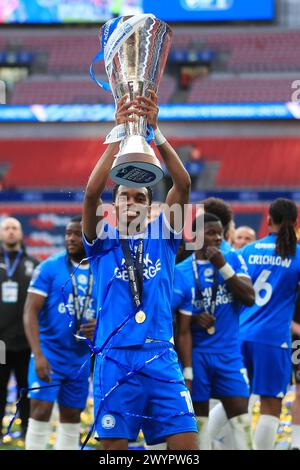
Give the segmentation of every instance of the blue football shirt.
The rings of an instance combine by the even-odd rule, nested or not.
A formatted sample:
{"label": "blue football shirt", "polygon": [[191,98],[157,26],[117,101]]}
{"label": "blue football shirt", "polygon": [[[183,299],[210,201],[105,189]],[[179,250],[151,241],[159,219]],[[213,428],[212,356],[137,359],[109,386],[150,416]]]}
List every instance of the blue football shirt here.
{"label": "blue football shirt", "polygon": [[[62,367],[79,366],[83,364],[90,354],[89,348],[87,344],[84,340],[76,340],[74,336],[76,328],[75,322],[70,326],[75,314],[74,305],[73,288],[67,263],[66,252],[64,252],[49,258],[38,266],[35,271],[31,282],[28,291],[45,297],[45,303],[38,316],[41,348],[48,360]],[[74,265],[74,272],[78,288],[79,302],[81,308],[83,307],[88,289],[89,277],[89,266],[81,266],[76,269]],[[93,285],[93,292],[88,307],[84,313],[83,322],[96,317],[96,309],[95,288]],[[69,314],[67,313],[64,300],[68,308]]]}
{"label": "blue football shirt", "polygon": [[181,235],[173,232],[163,214],[151,222],[144,233],[127,239],[134,259],[141,237],[144,241],[143,292],[141,310],[145,311],[146,317],[144,323],[137,323],[135,319],[136,308],[132,298],[125,261],[120,243],[118,230],[104,222],[102,232],[93,243],[88,243],[83,236],[86,251],[95,279],[97,294],[97,309],[98,313],[97,324],[96,345],[101,348],[108,339],[107,347],[126,347],[143,345],[147,338],[162,341],[173,341],[173,332],[171,302],[175,261],[175,257],[180,243]]}
{"label": "blue football shirt", "polygon": [[224,239],[223,239],[221,243],[220,249],[222,252],[223,253],[234,250],[232,246]]}
{"label": "blue football shirt", "polygon": [[254,285],[256,302],[252,307],[243,307],[240,319],[240,333],[242,339],[271,345],[286,348],[290,346],[291,340],[290,328],[293,317],[299,282],[300,280],[300,247],[297,246],[296,256],[292,258],[283,259],[275,253],[276,235],[271,234],[264,238],[245,246],[242,252]]}
{"label": "blue football shirt", "polygon": [[[206,353],[215,353],[228,352],[239,350],[239,321],[240,303],[234,300],[233,296],[225,282],[221,274],[218,274],[218,285],[215,314],[216,319],[215,324],[215,334],[210,335],[193,321],[191,326],[193,342],[193,348],[196,348]],[[203,301],[199,297],[197,293],[192,264],[192,257],[190,257],[176,266],[175,270],[174,291],[172,302],[173,311],[178,310],[183,314],[195,317],[200,313],[206,311],[210,312],[210,306],[212,294],[214,268],[210,261],[198,260],[197,264]],[[238,276],[248,277],[247,268],[242,257],[233,250],[224,253],[226,261],[235,271]]]}

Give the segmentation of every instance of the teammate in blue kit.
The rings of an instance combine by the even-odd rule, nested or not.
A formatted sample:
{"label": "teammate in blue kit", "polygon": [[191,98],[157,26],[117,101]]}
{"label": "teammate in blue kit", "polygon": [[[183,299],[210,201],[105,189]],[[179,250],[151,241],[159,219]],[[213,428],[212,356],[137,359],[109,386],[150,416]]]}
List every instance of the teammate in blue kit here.
{"label": "teammate in blue kit", "polygon": [[239,327],[239,304],[252,305],[254,301],[254,290],[243,259],[232,250],[222,254],[220,247],[223,237],[223,229],[220,219],[212,214],[206,213],[197,217],[204,217],[204,243],[202,248],[194,252],[192,256],[176,266],[174,286],[173,309],[179,311],[179,332],[178,345],[183,368],[183,374],[192,393],[192,399],[199,426],[199,441],[207,448],[205,423],[209,412],[209,398],[217,398],[221,400],[226,412],[230,425],[235,448],[240,450],[249,448],[248,430],[249,422],[247,411],[249,388],[240,350],[238,333]]}
{"label": "teammate in blue kit", "polygon": [[255,449],[262,449],[271,450],[274,444],[280,416],[282,400],[287,390],[291,374],[291,324],[293,317],[300,279],[300,248],[297,244],[295,229],[297,220],[297,208],[293,201],[286,199],[278,199],[270,205],[268,220],[269,235],[245,247],[242,253],[254,284],[256,299],[254,306],[242,309],[240,320],[240,332],[242,343],[242,350],[251,383],[251,392],[261,396],[261,414],[255,430],[253,444]]}
{"label": "teammate in blue kit", "polygon": [[[197,449],[197,428],[190,396],[184,382],[173,345],[173,335],[171,303],[175,257],[180,242],[183,217],[175,221],[174,214],[168,215],[162,214],[148,225],[148,217],[152,197],[149,188],[129,188],[125,186],[117,186],[114,192],[114,199],[118,228],[113,228],[95,214],[101,210],[99,198],[105,187],[118,147],[117,142],[109,145],[94,169],[87,184],[84,201],[83,224],[86,251],[94,274],[97,287],[98,311],[96,334],[97,353],[94,372],[94,394],[95,428],[105,450],[127,449],[129,440],[135,440],[141,427],[148,444],[156,444],[166,440],[171,450]],[[117,125],[135,119],[134,115],[146,115],[148,123],[154,128],[155,142],[173,180],[173,186],[167,196],[166,202],[169,207],[177,202],[179,210],[189,200],[190,178],[176,153],[157,128],[157,97],[151,92],[149,98],[140,98],[126,103],[127,95],[120,100],[117,110]],[[138,214],[143,214],[136,225]]]}
{"label": "teammate in blue kit", "polygon": [[231,208],[223,199],[215,197],[210,197],[200,202],[204,205],[204,212],[212,214],[216,216],[220,219],[223,229],[223,238],[221,242],[220,249],[223,253],[232,250],[232,247],[228,240],[228,234],[232,231],[232,227],[234,227],[233,213]]}
{"label": "teammate in blue kit", "polygon": [[[56,449],[72,450],[79,448],[80,421],[80,413],[85,407],[88,394],[90,370],[90,349],[83,336],[92,340],[95,326],[96,304],[92,272],[87,262],[78,265],[85,256],[82,240],[81,218],[75,216],[67,226],[65,235],[66,251],[48,259],[37,267],[29,287],[24,316],[25,331],[33,353],[30,364],[28,377],[29,387],[38,389],[30,391],[31,411],[26,439],[26,449],[35,450],[46,448],[51,430],[50,418],[54,402],[59,403],[60,421],[57,432]],[[83,339],[75,338],[75,334]]]}

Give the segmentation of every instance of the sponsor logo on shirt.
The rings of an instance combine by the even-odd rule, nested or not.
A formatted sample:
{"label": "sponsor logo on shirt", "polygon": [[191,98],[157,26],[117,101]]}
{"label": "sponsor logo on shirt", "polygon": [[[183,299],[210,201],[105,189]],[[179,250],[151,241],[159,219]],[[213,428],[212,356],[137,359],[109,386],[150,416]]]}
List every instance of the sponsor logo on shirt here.
{"label": "sponsor logo on shirt", "polygon": [[[66,305],[62,301],[58,306],[58,313],[63,314],[67,313],[66,310],[66,306],[70,315],[75,315],[74,304],[74,298],[73,293],[69,293],[68,300]],[[85,312],[84,316],[87,320],[95,318],[95,313],[96,313],[95,309],[93,305],[95,299],[91,298],[87,309]],[[83,308],[85,304],[85,295],[79,295],[78,297],[80,308]],[[78,286],[78,290],[81,290],[79,289],[82,286]],[[84,288],[85,292],[88,288]]]}
{"label": "sponsor logo on shirt", "polygon": [[[193,309],[198,310],[204,310],[209,309],[212,295],[212,287],[206,287],[203,291],[202,289],[203,301],[197,299],[195,289],[193,286],[192,291],[192,303]],[[226,285],[219,285],[216,298],[216,306],[223,305],[231,304],[234,300],[232,293],[228,292]]]}
{"label": "sponsor logo on shirt", "polygon": [[[157,273],[161,270],[161,260],[157,259],[155,263],[150,259],[149,253],[147,253],[144,258],[144,264],[143,275],[144,279],[149,280],[155,277]],[[125,259],[122,259],[121,268],[117,267],[115,268],[114,273],[117,279],[121,279],[124,281],[128,281],[128,274],[125,263]]]}
{"label": "sponsor logo on shirt", "polygon": [[275,243],[265,243],[259,242],[254,245],[254,247],[257,249],[273,249],[271,250],[275,249],[276,245]]}

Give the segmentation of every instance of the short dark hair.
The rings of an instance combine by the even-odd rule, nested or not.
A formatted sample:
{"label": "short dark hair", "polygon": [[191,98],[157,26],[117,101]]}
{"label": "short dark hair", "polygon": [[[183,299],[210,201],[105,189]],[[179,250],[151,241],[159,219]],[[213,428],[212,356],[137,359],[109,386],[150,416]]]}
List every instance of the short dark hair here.
{"label": "short dark hair", "polygon": [[70,219],[69,223],[81,223],[82,221],[82,217],[81,215],[78,215],[74,216]]}
{"label": "short dark hair", "polygon": [[224,229],[225,230],[227,229],[230,222],[232,221],[233,217],[233,213],[231,208],[230,207],[223,199],[214,197],[210,197],[202,201],[202,203],[204,206],[204,211],[215,215],[219,218]]}
{"label": "short dark hair", "polygon": [[[121,185],[119,184],[117,184],[113,189],[112,198],[114,203],[116,200],[118,190]],[[153,197],[153,192],[151,187],[146,187],[148,193],[149,205],[153,204],[152,203]]]}
{"label": "short dark hair", "polygon": [[203,218],[204,224],[212,222],[217,222],[221,223],[221,220],[216,215],[211,213],[205,212],[204,214],[202,213],[197,216],[196,217],[193,222],[192,225],[192,229],[194,233],[196,229],[196,228],[198,224],[198,220]]}

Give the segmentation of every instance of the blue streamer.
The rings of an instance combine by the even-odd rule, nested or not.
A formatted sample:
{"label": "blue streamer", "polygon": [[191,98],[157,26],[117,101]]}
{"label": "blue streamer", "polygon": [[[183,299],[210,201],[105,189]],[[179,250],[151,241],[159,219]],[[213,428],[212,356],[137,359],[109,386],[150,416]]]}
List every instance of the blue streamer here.
{"label": "blue streamer", "polygon": [[[101,399],[98,410],[93,423],[84,441],[81,446],[81,450],[83,450],[93,434],[101,412],[109,396],[119,387],[129,381],[132,376],[136,374],[163,383],[183,383],[182,380],[167,380],[155,377],[142,371],[147,365],[163,356],[169,350],[170,344],[166,342],[166,346],[161,352],[157,353],[152,357],[136,368],[132,369],[128,366],[121,363],[109,355],[113,345],[113,339],[119,335],[131,318],[133,318],[136,312],[126,316],[124,321],[109,335],[101,347],[95,347],[95,337],[100,315],[98,314],[94,337],[93,344],[86,338],[81,339],[86,341],[92,353],[91,356],[96,355],[101,355],[105,358],[111,361],[121,368],[127,371],[124,376],[119,379],[116,383]],[[29,391],[60,386],[62,384],[52,384],[44,386],[25,389],[21,389],[20,393],[20,397],[16,404],[16,411],[8,426],[5,436],[9,435],[12,426],[19,412],[21,400],[26,396]],[[62,286],[62,293],[66,311],[71,319],[70,328],[73,323],[72,316],[68,308],[65,293],[64,291],[69,280]],[[160,419],[149,416],[143,416],[128,412],[124,412],[125,415],[156,421]],[[74,270],[74,274],[82,263],[103,256],[103,254],[92,256],[81,261],[81,262]],[[153,137],[153,128],[147,125],[148,135],[149,143]],[[79,378],[88,360],[86,360],[82,365],[75,377],[75,380]],[[176,416],[190,415],[195,416],[189,412],[185,413],[181,412],[171,416],[170,419]],[[109,290],[115,277],[113,276],[109,284],[104,300],[107,296]],[[61,383],[67,383],[70,379],[65,379]]]}
{"label": "blue streamer", "polygon": [[106,46],[108,40],[111,35],[116,28],[118,24],[121,19],[121,15],[120,17],[111,19],[104,24],[102,28],[102,33],[100,41],[100,49],[94,58],[91,65],[89,70],[90,76],[98,85],[106,91],[112,90],[109,84],[110,83],[97,79],[94,72],[94,65],[104,59],[104,50]]}
{"label": "blue streamer", "polygon": [[112,90],[111,89],[109,83],[101,80],[98,80],[95,75],[94,69],[94,65],[99,62],[103,60],[104,55],[103,54],[103,50],[100,50],[96,55],[93,60],[90,66],[89,73],[92,80],[94,81],[102,88],[106,91]]}
{"label": "blue streamer", "polygon": [[146,140],[149,145],[154,138],[154,131],[152,126],[148,125],[147,126],[147,133]]}

